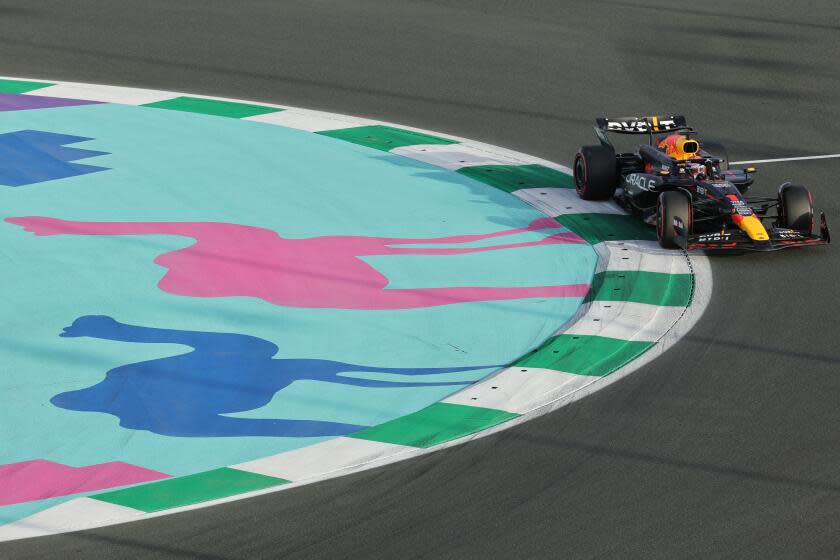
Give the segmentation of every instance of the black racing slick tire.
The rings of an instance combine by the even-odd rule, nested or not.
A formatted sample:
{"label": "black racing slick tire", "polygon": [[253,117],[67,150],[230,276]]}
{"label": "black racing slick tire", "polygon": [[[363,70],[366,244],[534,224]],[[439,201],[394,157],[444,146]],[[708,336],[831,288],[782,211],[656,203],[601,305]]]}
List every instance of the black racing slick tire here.
{"label": "black racing slick tire", "polygon": [[667,191],[661,193],[658,198],[656,227],[658,241],[663,248],[674,249],[683,247],[677,228],[681,223],[682,235],[688,237],[692,232],[692,222],[693,218],[691,202],[689,196],[680,191]]}
{"label": "black racing slick tire", "polygon": [[617,186],[619,177],[617,160],[614,149],[609,146],[599,145],[595,146],[583,146],[576,155],[573,169],[575,186],[578,195],[584,200],[606,200],[612,196]]}
{"label": "black racing slick tire", "polygon": [[785,183],[781,186],[778,193],[779,211],[778,225],[783,228],[793,229],[807,235],[812,235],[814,220],[812,197],[808,189],[803,186]]}

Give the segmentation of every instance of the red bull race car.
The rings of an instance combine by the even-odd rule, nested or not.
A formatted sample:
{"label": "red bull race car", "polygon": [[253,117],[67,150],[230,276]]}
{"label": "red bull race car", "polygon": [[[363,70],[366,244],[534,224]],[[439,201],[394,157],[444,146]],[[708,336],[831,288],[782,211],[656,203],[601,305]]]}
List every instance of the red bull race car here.
{"label": "red bull race car", "polygon": [[[785,183],[780,186],[776,197],[745,197],[754,179],[755,168],[730,169],[725,149],[718,143],[699,140],[697,131],[687,126],[685,116],[653,116],[614,119],[596,118],[595,133],[601,144],[581,147],[576,155],[573,168],[576,191],[581,198],[588,200],[604,200],[612,198],[625,209],[656,228],[658,241],[664,248],[771,251],[792,247],[827,244],[831,241],[824,213],[820,214],[819,234],[814,233],[814,212],[811,193],[803,186]],[[608,136],[612,133],[627,135],[648,135],[648,141],[630,152],[619,154]]]}

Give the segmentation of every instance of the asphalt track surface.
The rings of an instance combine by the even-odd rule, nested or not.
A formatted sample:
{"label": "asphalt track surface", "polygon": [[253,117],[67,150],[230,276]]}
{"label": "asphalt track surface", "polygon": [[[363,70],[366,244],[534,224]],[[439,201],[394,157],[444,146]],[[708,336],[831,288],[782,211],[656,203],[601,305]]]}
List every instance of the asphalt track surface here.
{"label": "asphalt track surface", "polygon": [[[505,432],[414,460],[307,487],[137,523],[0,545],[1,558],[514,558],[830,558],[840,556],[840,351],[838,340],[840,249],[834,247],[713,259],[714,293],[706,314],[683,341],[642,370],[571,406]],[[590,143],[593,118],[674,111],[687,113],[690,123],[727,143],[733,161],[840,152],[840,10],[835,2],[710,1],[688,4],[650,0],[639,2],[465,1],[148,1],[141,2],[0,0],[0,74],[126,85],[271,101],[382,119],[465,136],[567,163],[580,143]],[[811,187],[817,204],[840,227],[840,160],[829,159],[763,165],[755,192],[772,194],[781,181],[791,179]]]}

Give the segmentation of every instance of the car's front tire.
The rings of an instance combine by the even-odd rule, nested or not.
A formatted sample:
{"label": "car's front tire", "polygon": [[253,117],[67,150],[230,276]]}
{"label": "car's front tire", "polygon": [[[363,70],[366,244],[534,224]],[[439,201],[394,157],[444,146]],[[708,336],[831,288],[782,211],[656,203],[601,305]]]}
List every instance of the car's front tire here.
{"label": "car's front tire", "polygon": [[780,187],[778,195],[779,211],[778,225],[783,228],[793,229],[807,235],[811,235],[813,230],[814,215],[811,192],[803,186],[786,183]]}
{"label": "car's front tire", "polygon": [[683,235],[687,236],[692,233],[692,221],[693,217],[690,197],[681,191],[667,191],[661,193],[658,198],[656,227],[658,241],[663,248],[673,249],[682,247],[676,228],[678,224],[682,224]]}
{"label": "car's front tire", "polygon": [[608,146],[599,145],[595,146],[583,146],[576,155],[573,169],[575,187],[580,198],[587,200],[606,200],[612,196],[617,186],[619,177],[617,160],[613,149]]}

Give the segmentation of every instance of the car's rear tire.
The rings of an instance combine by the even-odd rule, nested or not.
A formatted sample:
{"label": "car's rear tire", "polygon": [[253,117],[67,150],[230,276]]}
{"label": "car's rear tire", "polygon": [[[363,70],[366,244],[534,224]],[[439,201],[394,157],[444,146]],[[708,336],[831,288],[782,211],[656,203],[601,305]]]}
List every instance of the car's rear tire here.
{"label": "car's rear tire", "polygon": [[574,165],[574,179],[576,191],[581,198],[587,200],[605,200],[612,196],[617,186],[619,177],[618,166],[614,149],[609,146],[599,145],[595,146],[583,146],[576,155]]}
{"label": "car's rear tire", "polygon": [[783,228],[793,229],[807,235],[811,235],[813,230],[814,215],[811,192],[803,186],[786,183],[780,187],[778,195],[779,203],[779,212],[778,225]]}
{"label": "car's rear tire", "polygon": [[681,191],[667,191],[661,193],[658,198],[656,227],[658,241],[662,247],[672,249],[681,247],[675,227],[675,222],[683,224],[684,235],[690,235],[692,231],[692,222],[693,218],[691,202],[689,196]]}

